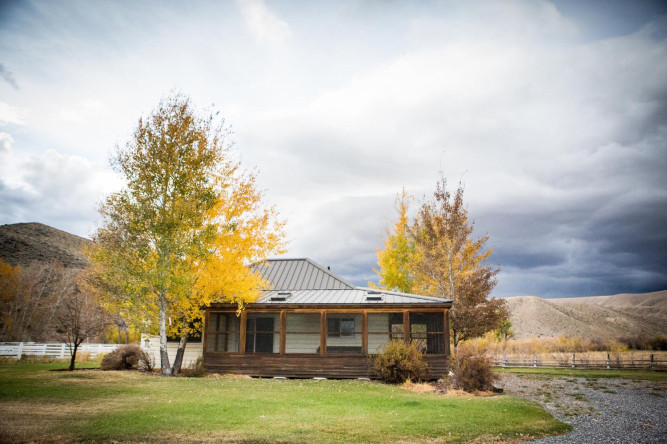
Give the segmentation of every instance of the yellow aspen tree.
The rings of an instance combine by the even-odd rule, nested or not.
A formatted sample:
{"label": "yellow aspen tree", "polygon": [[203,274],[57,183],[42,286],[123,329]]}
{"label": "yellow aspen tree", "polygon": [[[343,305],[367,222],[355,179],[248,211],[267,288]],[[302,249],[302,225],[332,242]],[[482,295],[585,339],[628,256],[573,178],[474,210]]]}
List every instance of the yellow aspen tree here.
{"label": "yellow aspen tree", "polygon": [[[224,272],[238,277],[230,259],[231,251],[239,251],[223,241],[230,231],[243,229],[242,218],[253,219],[241,209],[250,208],[256,218],[258,207],[242,201],[250,186],[254,191],[254,176],[244,173],[232,155],[231,146],[226,141],[229,131],[215,113],[203,116],[195,111],[188,97],[172,93],[148,117],[139,119],[135,132],[125,146],[116,148],[113,165],[127,183],[122,190],[107,197],[99,209],[105,221],[93,237],[94,245],[88,252],[95,270],[90,281],[107,295],[107,306],[112,306],[131,321],[154,331],[159,330],[161,370],[164,376],[172,374],[167,351],[167,330],[187,334],[189,327],[182,327],[196,320],[202,306],[215,300],[222,300],[236,294],[234,290],[223,287],[203,286],[203,282],[219,278],[224,281]],[[261,229],[271,231],[278,241],[270,246],[248,234],[244,247],[252,251],[233,258],[241,263],[255,257],[262,258],[282,245],[282,223],[277,221],[274,208],[259,214],[267,220]],[[235,205],[242,216],[237,218],[224,212],[225,205]],[[209,265],[218,261],[225,261],[226,270],[222,265],[216,269]],[[224,199],[237,198],[240,202],[223,204]],[[240,299],[253,298],[248,290]],[[255,282],[256,278],[246,275],[248,281]],[[218,277],[207,275],[219,271]]]}
{"label": "yellow aspen tree", "polygon": [[[379,288],[407,293],[411,293],[413,289],[413,278],[410,266],[415,252],[414,244],[410,238],[408,229],[409,223],[408,211],[410,202],[413,198],[403,189],[401,193],[396,196],[394,205],[398,215],[397,219],[392,228],[387,228],[382,248],[377,250],[377,256],[379,269],[373,269],[379,276]],[[377,287],[373,282],[369,282],[370,287]]]}

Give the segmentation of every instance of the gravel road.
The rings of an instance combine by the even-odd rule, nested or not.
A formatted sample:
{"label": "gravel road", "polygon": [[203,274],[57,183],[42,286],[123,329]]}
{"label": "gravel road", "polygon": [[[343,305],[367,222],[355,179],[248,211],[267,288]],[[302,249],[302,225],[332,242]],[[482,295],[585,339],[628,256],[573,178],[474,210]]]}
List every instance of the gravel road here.
{"label": "gravel road", "polygon": [[537,443],[667,443],[667,382],[637,381],[622,379],[594,379],[571,377],[557,377],[544,375],[514,374],[503,374],[502,384],[506,392],[541,404],[556,418],[573,426],[573,430],[567,434],[533,441]]}

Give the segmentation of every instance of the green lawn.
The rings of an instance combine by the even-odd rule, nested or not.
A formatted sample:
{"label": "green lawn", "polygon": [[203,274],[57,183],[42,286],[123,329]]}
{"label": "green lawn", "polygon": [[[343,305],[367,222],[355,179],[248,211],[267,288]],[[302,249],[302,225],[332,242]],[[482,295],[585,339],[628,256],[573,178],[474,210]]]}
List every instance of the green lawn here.
{"label": "green lawn", "polygon": [[244,442],[392,442],[400,441],[459,442],[474,440],[501,442],[565,432],[569,426],[556,420],[536,404],[508,396],[485,398],[453,397],[431,394],[416,394],[393,386],[363,381],[242,379],[229,377],[211,378],[164,378],[132,372],[106,372],[87,370],[71,372],[48,371],[64,364],[0,364],[0,428],[3,432],[3,440],[16,441],[87,441],[198,441],[202,440]]}
{"label": "green lawn", "polygon": [[633,380],[667,381],[667,372],[663,371],[633,370],[610,370],[566,369],[524,368],[495,368],[494,370],[501,373],[512,373],[529,374],[551,376],[567,376],[588,378],[592,379],[609,378],[619,378]]}

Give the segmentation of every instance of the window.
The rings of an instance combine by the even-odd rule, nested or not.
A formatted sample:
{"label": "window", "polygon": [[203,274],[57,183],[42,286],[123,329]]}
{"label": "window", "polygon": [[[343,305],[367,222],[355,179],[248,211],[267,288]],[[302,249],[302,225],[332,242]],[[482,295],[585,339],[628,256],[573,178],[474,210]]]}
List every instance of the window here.
{"label": "window", "polygon": [[402,340],[404,336],[403,313],[368,313],[368,353],[373,354],[381,352],[384,347],[388,344],[390,340]]}
{"label": "window", "polygon": [[279,315],[268,313],[248,313],[246,321],[246,342],[245,353],[275,353],[279,352],[279,329],[277,332],[275,328],[279,328]]}
{"label": "window", "polygon": [[207,351],[212,352],[223,352],[238,353],[239,349],[239,341],[240,321],[235,313],[210,313],[207,328],[208,335],[207,344]]}
{"label": "window", "polygon": [[444,330],[444,313],[440,312],[432,313],[410,313],[410,336],[411,340],[423,353],[430,354],[445,354],[445,342],[446,338]]}
{"label": "window", "polygon": [[328,327],[327,332],[327,337],[333,337],[354,336],[355,330],[355,318],[333,318],[329,317],[327,320]]}
{"label": "window", "polygon": [[362,318],[362,313],[327,313],[327,326],[326,349],[326,354],[362,354],[362,336],[361,332]]}

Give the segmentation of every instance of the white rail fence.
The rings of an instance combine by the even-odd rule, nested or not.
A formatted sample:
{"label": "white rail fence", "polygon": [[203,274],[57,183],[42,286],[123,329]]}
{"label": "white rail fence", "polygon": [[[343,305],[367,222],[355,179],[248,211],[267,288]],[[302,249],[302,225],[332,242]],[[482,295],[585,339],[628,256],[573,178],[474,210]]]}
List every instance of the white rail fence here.
{"label": "white rail fence", "polygon": [[[70,345],[66,343],[46,343],[24,342],[0,342],[0,357],[20,359],[24,356],[30,356],[61,359],[71,358]],[[155,366],[159,366],[160,361],[159,348],[159,337],[150,335],[142,334],[141,343],[141,347],[150,357]],[[98,355],[110,352],[123,344],[108,344],[84,343],[79,346],[77,353],[88,353],[91,359],[95,359]],[[193,365],[196,361],[203,353],[202,344],[194,342],[188,344],[183,359],[183,368]],[[168,353],[171,364],[175,358],[178,343],[168,342]]]}
{"label": "white rail fence", "polygon": [[[23,342],[4,342],[0,344],[0,357],[6,357],[20,359],[24,356],[32,356],[54,358],[64,359],[70,357],[70,344],[64,343],[45,343]],[[89,353],[91,358],[95,359],[98,354],[105,354],[111,352],[122,344],[95,344],[83,343],[78,348],[77,353]]]}

